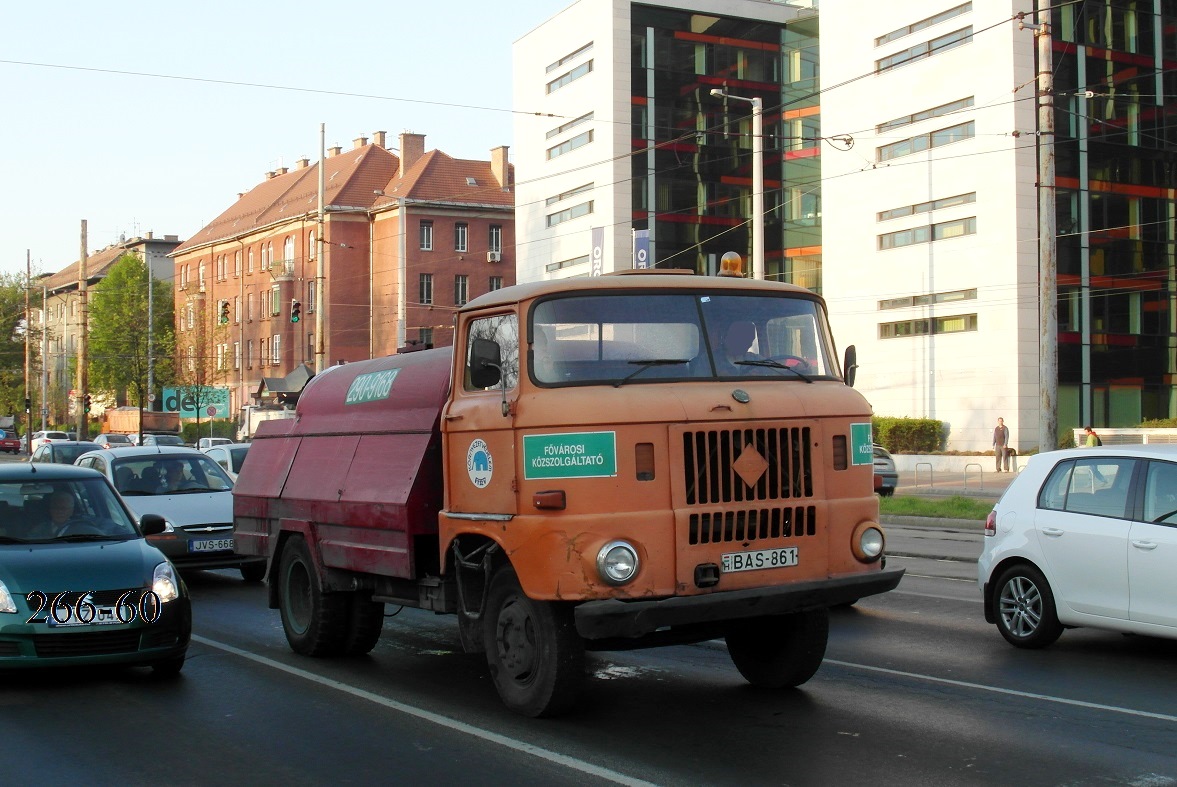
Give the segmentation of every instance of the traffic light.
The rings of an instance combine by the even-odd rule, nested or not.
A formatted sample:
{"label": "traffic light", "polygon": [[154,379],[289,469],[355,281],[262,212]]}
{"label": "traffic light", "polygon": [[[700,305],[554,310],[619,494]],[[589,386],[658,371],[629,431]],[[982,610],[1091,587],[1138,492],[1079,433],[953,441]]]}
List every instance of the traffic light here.
{"label": "traffic light", "polygon": [[290,321],[293,323],[298,323],[301,318],[301,302],[296,298],[291,301]]}
{"label": "traffic light", "polygon": [[87,394],[83,397],[83,407],[84,413],[89,414],[91,411],[91,395]]}
{"label": "traffic light", "polygon": [[222,300],[220,303],[220,307],[219,320],[221,324],[227,324],[229,321],[229,304],[228,300]]}

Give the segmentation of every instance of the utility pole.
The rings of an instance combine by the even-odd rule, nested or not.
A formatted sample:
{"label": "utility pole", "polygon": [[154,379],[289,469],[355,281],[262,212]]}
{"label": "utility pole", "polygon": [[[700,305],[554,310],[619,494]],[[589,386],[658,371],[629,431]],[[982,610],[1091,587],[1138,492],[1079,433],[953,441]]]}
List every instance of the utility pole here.
{"label": "utility pole", "polygon": [[88,440],[88,414],[84,411],[88,385],[88,325],[87,222],[84,218],[81,222],[80,254],[79,265],[79,313],[80,318],[77,384],[77,435],[79,440]]}
{"label": "utility pole", "polygon": [[48,350],[47,285],[43,284],[42,293],[41,328],[42,332],[41,347],[41,395],[40,399],[41,431],[47,430],[48,403]]}
{"label": "utility pole", "polygon": [[315,287],[315,374],[323,372],[325,367],[324,309],[325,256],[327,245],[324,238],[325,188],[325,123],[320,123],[320,155],[318,177],[317,251]]}
{"label": "utility pole", "polygon": [[154,318],[153,309],[153,283],[154,279],[150,246],[145,244],[143,255],[146,263],[148,303],[147,350],[147,393],[149,409],[155,409],[151,404],[154,399],[154,372],[153,339]]}
{"label": "utility pole", "polygon": [[25,411],[24,428],[26,433],[30,433],[32,420],[31,413],[31,392],[30,385],[31,363],[31,351],[29,339],[30,326],[30,298],[31,276],[31,250],[26,249],[26,280],[24,290],[25,299],[24,310],[24,321],[25,325],[24,338],[24,397]]}
{"label": "utility pole", "polygon": [[1055,142],[1052,68],[1053,64],[1050,19],[1052,0],[1038,0],[1038,23],[1036,31],[1038,70],[1038,132],[1037,136],[1040,292],[1040,384],[1039,452],[1058,448],[1057,400],[1058,378],[1058,336]]}

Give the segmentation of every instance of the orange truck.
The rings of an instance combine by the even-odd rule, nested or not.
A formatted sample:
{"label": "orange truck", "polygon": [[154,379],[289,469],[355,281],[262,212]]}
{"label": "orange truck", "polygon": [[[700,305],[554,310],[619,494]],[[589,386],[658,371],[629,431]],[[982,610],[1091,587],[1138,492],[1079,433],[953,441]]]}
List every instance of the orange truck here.
{"label": "orange truck", "polygon": [[854,348],[839,365],[821,297],[789,284],[742,279],[638,272],[513,286],[479,297],[457,311],[454,348],[432,349],[332,367],[308,382],[292,419],[261,423],[234,492],[237,551],[268,557],[268,592],[293,651],[310,655],[364,654],[380,637],[385,604],[456,614],[461,644],[469,652],[485,652],[493,682],[506,706],[529,717],[557,714],[573,705],[585,676],[584,652],[724,639],[735,668],[752,684],[768,688],[796,687],[812,677],[825,656],[829,608],[895,588],[903,569],[887,569],[874,487],[870,405],[853,386]]}

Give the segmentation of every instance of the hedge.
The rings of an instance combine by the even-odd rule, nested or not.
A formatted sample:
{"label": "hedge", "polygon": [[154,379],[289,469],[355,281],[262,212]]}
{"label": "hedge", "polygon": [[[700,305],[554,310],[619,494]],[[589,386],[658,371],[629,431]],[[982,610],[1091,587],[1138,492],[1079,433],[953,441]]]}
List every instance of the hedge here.
{"label": "hedge", "polygon": [[943,422],[938,420],[917,418],[874,416],[872,422],[874,441],[893,453],[928,454],[943,450],[946,444],[947,433]]}

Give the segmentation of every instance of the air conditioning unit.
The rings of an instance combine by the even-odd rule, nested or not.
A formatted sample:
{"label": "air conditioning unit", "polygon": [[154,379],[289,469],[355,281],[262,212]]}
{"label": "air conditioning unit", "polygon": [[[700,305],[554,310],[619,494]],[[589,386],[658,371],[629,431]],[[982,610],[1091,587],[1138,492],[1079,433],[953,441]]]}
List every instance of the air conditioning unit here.
{"label": "air conditioning unit", "polygon": [[497,251],[487,251],[487,259],[488,263],[497,263],[501,261],[502,257],[501,252]]}

